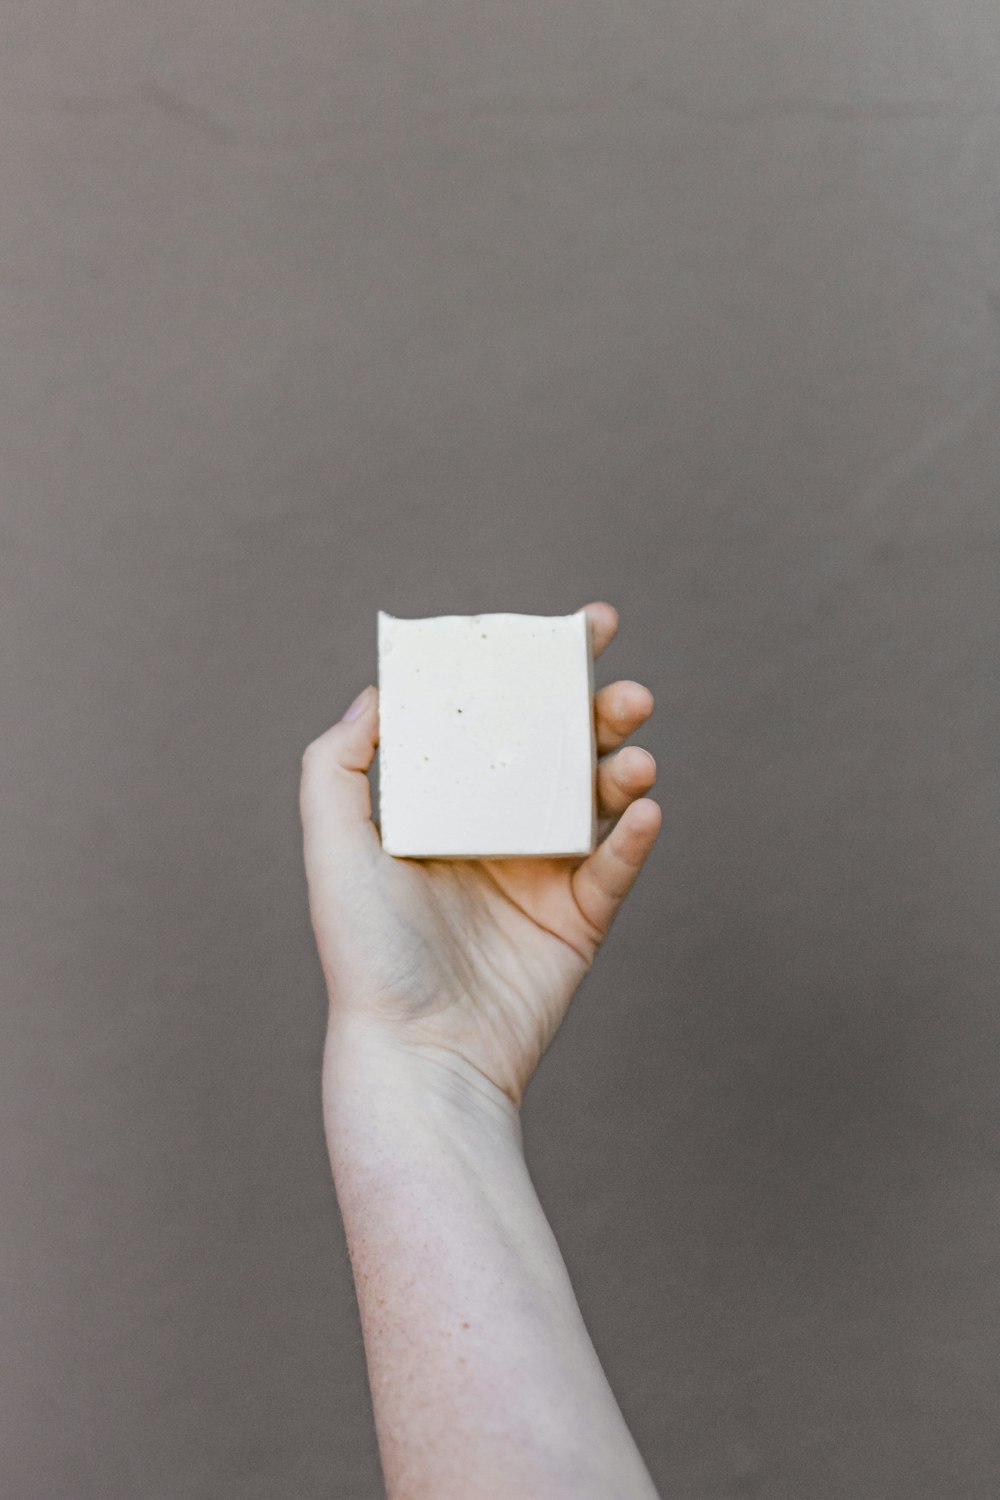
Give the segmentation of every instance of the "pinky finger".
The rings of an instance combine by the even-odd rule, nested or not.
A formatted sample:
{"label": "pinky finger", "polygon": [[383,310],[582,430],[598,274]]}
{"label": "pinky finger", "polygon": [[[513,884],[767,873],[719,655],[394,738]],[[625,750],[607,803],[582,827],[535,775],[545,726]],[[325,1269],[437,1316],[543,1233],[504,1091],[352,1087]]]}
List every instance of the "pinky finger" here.
{"label": "pinky finger", "polygon": [[658,803],[645,796],[630,804],[604,840],[576,869],[571,880],[573,894],[579,909],[598,942],[604,939],[616,914],[632,886],[654,845],[662,823],[662,812]]}

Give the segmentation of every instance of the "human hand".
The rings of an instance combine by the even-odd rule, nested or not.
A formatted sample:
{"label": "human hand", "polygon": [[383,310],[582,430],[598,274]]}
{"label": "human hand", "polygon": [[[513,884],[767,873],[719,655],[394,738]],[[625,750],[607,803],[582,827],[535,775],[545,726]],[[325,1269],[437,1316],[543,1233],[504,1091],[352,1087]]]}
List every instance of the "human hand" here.
{"label": "human hand", "polygon": [[[622,679],[594,694],[600,843],[588,857],[464,860],[398,858],[384,853],[373,815],[368,774],[378,743],[377,690],[366,688],[356,717],[342,719],[309,745],[303,758],[300,800],[311,918],[329,994],[331,1024],[342,1020],[415,1055],[480,1073],[516,1106],[653,845],[662,822],[659,804],[644,795],[656,779],[652,755],[623,741],[653,712],[652,694],[642,684]],[[587,604],[596,658],[619,629],[617,612],[606,602]]]}

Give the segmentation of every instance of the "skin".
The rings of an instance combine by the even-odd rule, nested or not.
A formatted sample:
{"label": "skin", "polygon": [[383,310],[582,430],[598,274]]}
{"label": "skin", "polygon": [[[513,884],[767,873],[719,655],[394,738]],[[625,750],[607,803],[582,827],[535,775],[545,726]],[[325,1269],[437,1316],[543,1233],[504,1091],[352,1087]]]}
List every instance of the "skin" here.
{"label": "skin", "polygon": [[[622,742],[653,712],[652,694],[640,683],[622,679],[594,694],[601,842],[586,859],[414,860],[386,855],[373,820],[368,774],[378,743],[377,691],[371,685],[343,719],[309,745],[303,760],[300,800],[311,918],[330,1000],[322,1082],[326,1138],[356,1284],[381,1458],[389,1500],[654,1500],[656,1492],[605,1377],[525,1163],[519,1113],[524,1092],[657,838],[662,813],[647,793],[657,775],[652,755]],[[596,657],[618,631],[618,613],[606,602],[587,604]]]}

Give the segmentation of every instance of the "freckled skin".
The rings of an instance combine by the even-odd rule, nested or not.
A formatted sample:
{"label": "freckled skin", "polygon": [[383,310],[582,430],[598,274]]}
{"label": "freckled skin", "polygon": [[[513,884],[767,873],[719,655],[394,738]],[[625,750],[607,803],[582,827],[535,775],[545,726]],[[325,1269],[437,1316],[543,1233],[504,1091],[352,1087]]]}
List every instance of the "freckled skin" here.
{"label": "freckled skin", "polygon": [[[367,777],[378,741],[375,691],[357,718],[341,721],[311,746],[304,760],[301,801],[310,910],[331,1003],[323,1067],[324,1126],[355,1282],[388,1500],[654,1500],[657,1494],[608,1384],[579,1311],[561,1254],[531,1182],[523,1151],[519,1105],[531,1076],[656,839],[660,810],[645,794],[656,775],[653,761],[621,743],[652,711],[652,697],[643,685],[622,680],[595,696],[599,808],[605,837],[583,860],[396,860],[384,853],[373,823]],[[610,605],[589,605],[596,655],[614,638],[618,618]]]}

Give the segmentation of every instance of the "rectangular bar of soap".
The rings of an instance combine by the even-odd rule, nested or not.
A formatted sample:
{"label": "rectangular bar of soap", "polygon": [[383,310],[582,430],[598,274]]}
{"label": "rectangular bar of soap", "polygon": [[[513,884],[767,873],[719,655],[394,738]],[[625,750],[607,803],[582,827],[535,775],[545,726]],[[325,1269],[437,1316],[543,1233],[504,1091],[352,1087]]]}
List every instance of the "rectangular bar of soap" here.
{"label": "rectangular bar of soap", "polygon": [[593,850],[596,830],[595,784],[596,758],[593,711],[593,658],[588,615],[582,610],[564,617],[505,613],[404,619],[378,611],[379,756],[379,812],[383,848],[392,855],[411,857],[583,856]]}

